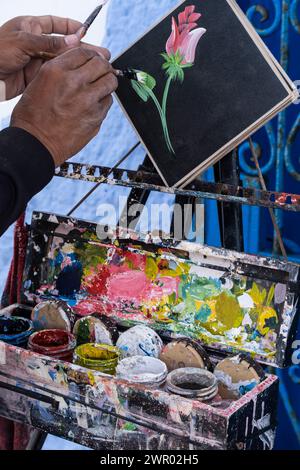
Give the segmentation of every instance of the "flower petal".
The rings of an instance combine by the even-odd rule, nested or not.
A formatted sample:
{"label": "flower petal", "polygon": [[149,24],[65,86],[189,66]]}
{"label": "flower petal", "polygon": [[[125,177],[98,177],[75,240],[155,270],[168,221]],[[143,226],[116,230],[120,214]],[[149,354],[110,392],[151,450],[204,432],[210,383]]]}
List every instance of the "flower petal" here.
{"label": "flower petal", "polygon": [[207,30],[203,28],[199,28],[195,30],[190,32],[185,38],[180,47],[180,52],[184,59],[183,63],[194,63],[195,59],[196,51],[198,44],[201,38],[206,32]]}
{"label": "flower petal", "polygon": [[172,17],[172,32],[166,44],[166,50],[168,55],[170,55],[178,50],[179,44],[179,32],[178,27],[176,21],[174,17]]}

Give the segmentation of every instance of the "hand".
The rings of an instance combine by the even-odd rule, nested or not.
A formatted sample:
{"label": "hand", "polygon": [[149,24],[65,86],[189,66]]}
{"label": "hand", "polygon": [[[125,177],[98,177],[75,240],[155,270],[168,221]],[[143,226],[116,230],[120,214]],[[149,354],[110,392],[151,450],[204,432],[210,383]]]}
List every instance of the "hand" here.
{"label": "hand", "polygon": [[[0,79],[5,83],[6,99],[10,99],[21,94],[37,74],[43,64],[43,60],[38,58],[41,52],[49,52],[55,54],[60,54],[73,47],[78,47],[80,44],[80,38],[75,34],[83,24],[74,20],[49,16],[34,17],[26,16],[16,18],[3,25],[0,29]],[[102,49],[103,55],[107,57],[107,51]],[[52,36],[53,33],[66,36]]]}
{"label": "hand", "polygon": [[20,101],[13,112],[12,116],[11,125],[26,130],[40,140],[52,155],[56,166],[58,166],[77,153],[99,132],[101,125],[107,114],[112,104],[112,92],[116,90],[118,82],[111,65],[100,53],[94,50],[79,47],[71,50],[43,65],[39,73],[26,89]]}

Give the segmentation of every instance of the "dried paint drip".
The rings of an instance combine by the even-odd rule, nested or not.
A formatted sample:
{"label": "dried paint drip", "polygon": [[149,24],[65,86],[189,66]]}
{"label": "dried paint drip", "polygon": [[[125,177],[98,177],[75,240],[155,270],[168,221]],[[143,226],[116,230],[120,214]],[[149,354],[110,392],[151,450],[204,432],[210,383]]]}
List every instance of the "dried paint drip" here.
{"label": "dried paint drip", "polygon": [[112,336],[110,332],[103,323],[102,321],[95,317],[90,316],[82,318],[76,322],[74,328],[73,333],[76,337],[78,346],[84,344],[90,343],[105,344],[113,345]]}
{"label": "dried paint drip", "polygon": [[0,316],[0,341],[6,342],[15,346],[26,347],[28,339],[34,330],[33,325],[31,321],[27,319],[19,317],[10,317]]}
{"label": "dried paint drip", "polygon": [[227,358],[220,362],[216,367],[214,373],[218,380],[219,384],[219,393],[223,399],[232,399],[236,400],[253,389],[265,378],[265,374],[261,366],[260,366],[254,361],[243,355],[240,355],[229,358]]}
{"label": "dried paint drip", "polygon": [[75,315],[70,307],[63,301],[57,301],[55,300],[53,301],[42,302],[35,306],[32,312],[31,317],[35,330],[54,329],[58,329],[67,331],[71,332],[75,322]]}
{"label": "dried paint drip", "polygon": [[117,378],[130,382],[134,383],[143,384],[146,386],[151,388],[158,387],[164,383],[166,379],[168,372],[166,365],[158,359],[152,357],[144,356],[136,356],[134,357],[129,357],[122,360],[119,364],[117,368]]}
{"label": "dried paint drip", "polygon": [[196,398],[201,401],[209,401],[216,397],[218,393],[218,385],[216,377],[210,372],[204,369],[190,368],[182,368],[170,372],[167,378],[167,388],[169,392],[182,396],[190,398]]}
{"label": "dried paint drip", "polygon": [[119,361],[121,355],[121,351],[116,347],[108,345],[102,344],[85,344],[76,348],[74,356],[74,363],[81,366],[92,370],[96,370],[106,374],[113,375],[115,374],[117,365]]}
{"label": "dried paint drip", "polygon": [[70,333],[66,331],[62,330],[54,330],[45,330],[34,333],[30,338],[28,344],[28,349],[42,355],[48,356],[68,362],[72,362],[73,358],[73,352],[76,346],[76,340],[74,336]]}
{"label": "dried paint drip", "polygon": [[116,345],[123,352],[123,357],[140,356],[146,356],[158,358],[160,354],[163,347],[163,343],[161,339],[155,331],[150,328],[146,326],[140,325],[136,325],[136,326],[128,330],[122,334],[118,340]]}
{"label": "dried paint drip", "polygon": [[202,346],[196,341],[192,340],[188,338],[184,338],[173,341],[165,346],[164,347],[160,355],[160,359],[167,365],[169,372],[181,368],[191,367],[196,368],[201,368],[209,370],[212,370],[212,365],[208,355]]}

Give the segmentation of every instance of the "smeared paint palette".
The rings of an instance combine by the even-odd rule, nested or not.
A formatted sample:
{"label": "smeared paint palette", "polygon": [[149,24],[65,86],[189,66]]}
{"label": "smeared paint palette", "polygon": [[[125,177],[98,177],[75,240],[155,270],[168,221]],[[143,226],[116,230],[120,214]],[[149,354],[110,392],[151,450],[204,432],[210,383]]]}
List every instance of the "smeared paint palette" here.
{"label": "smeared paint palette", "polygon": [[97,312],[104,313],[129,327],[142,322],[171,337],[187,336],[199,340],[210,348],[234,353],[245,352],[264,363],[283,366],[288,362],[289,346],[293,336],[298,299],[298,284],[299,266],[295,264],[182,242],[165,241],[145,235],[120,231],[110,239],[101,242],[97,236],[97,225],[85,222],[47,214],[34,213],[25,274],[24,293],[27,301],[55,298],[66,301],[78,314],[84,316]]}

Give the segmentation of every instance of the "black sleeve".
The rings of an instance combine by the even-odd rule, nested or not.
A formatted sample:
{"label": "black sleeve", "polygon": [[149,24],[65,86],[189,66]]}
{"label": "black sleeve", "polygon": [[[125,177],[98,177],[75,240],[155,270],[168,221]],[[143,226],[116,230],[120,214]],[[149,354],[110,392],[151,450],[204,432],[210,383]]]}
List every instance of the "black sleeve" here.
{"label": "black sleeve", "polygon": [[32,197],[39,192],[49,183],[53,176],[55,168],[53,158],[47,149],[33,136],[24,130],[17,128],[8,128],[0,132],[0,236],[4,233],[7,228],[19,217]]}

